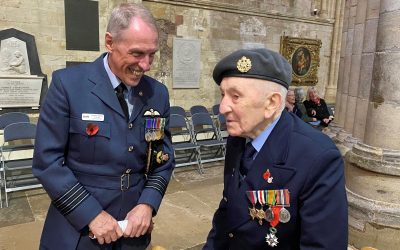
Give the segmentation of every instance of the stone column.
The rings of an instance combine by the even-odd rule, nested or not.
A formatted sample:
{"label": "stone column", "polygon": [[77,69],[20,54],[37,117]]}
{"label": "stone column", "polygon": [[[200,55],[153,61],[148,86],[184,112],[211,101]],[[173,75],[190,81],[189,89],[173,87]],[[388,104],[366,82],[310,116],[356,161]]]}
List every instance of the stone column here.
{"label": "stone column", "polygon": [[364,139],[365,129],[368,109],[368,105],[370,93],[372,79],[373,65],[375,56],[376,46],[376,39],[378,26],[379,14],[380,1],[372,0],[368,0],[367,5],[367,11],[365,25],[363,48],[361,59],[361,65],[359,81],[358,95],[356,103],[355,122],[353,128],[353,136],[362,140]]}
{"label": "stone column", "polygon": [[400,124],[400,53],[399,49],[400,45],[400,26],[400,2],[396,0],[369,0],[368,6],[380,6],[376,43],[376,50],[372,73],[372,80],[364,139],[363,143],[359,142],[346,155],[346,184],[348,191],[350,232],[349,243],[359,247],[368,245],[380,249],[399,249],[400,241]]}
{"label": "stone column", "polygon": [[344,130],[350,133],[353,131],[353,127],[355,118],[356,108],[356,101],[358,94],[358,90],[360,75],[361,56],[363,47],[364,29],[365,19],[366,15],[367,1],[358,1],[356,8],[356,12],[354,30],[354,34],[352,51],[350,71],[348,92],[347,101],[347,106],[344,126]]}
{"label": "stone column", "polygon": [[336,95],[337,89],[337,80],[338,82],[337,74],[339,67],[341,47],[342,34],[343,22],[343,18],[344,4],[345,0],[336,0],[336,7],[333,12],[335,13],[335,22],[333,32],[333,36],[331,46],[331,58],[330,63],[329,78],[328,83],[326,87],[325,94],[324,98],[327,103],[331,103],[335,102]]}
{"label": "stone column", "polygon": [[340,56],[339,69],[337,89],[336,99],[335,106],[335,123],[339,126],[343,127],[344,123],[344,114],[342,115],[343,111],[345,111],[344,105],[342,105],[342,98],[344,85],[345,63],[345,58],[347,45],[348,31],[349,18],[350,10],[350,0],[345,0],[344,3],[345,4],[343,22],[343,28],[341,46]]}

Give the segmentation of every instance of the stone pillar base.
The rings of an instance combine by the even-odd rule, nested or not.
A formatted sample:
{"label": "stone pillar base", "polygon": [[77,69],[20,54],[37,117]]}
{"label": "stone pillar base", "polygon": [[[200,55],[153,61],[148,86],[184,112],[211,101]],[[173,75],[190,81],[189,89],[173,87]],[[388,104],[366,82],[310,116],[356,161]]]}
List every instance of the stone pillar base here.
{"label": "stone pillar base", "polygon": [[353,245],[359,248],[367,245],[375,247],[379,249],[391,250],[399,249],[400,241],[400,151],[388,150],[376,147],[372,147],[362,143],[357,143],[353,147],[345,156],[346,185],[349,205],[349,244]]}

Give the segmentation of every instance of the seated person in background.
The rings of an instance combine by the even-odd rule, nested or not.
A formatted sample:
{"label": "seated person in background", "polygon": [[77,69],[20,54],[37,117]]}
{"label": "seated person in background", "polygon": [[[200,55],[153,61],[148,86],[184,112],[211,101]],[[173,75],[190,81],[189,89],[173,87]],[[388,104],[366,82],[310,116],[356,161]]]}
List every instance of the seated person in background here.
{"label": "seated person in background", "polygon": [[289,112],[296,114],[300,119],[302,118],[303,114],[297,105],[295,98],[295,94],[293,90],[291,89],[290,88],[287,92],[285,105],[285,109]]}
{"label": "seated person in background", "polygon": [[317,89],[314,87],[310,87],[307,92],[307,99],[303,103],[306,109],[307,113],[307,115],[320,121],[320,125],[324,127],[327,127],[329,123],[333,120],[333,116],[331,116],[329,112],[326,104],[324,100],[325,99],[320,98],[318,94]]}
{"label": "seated person in background", "polygon": [[302,114],[302,115],[301,119],[306,122],[311,124],[312,125],[314,124],[315,126],[319,125],[320,121],[319,121],[315,118],[309,117],[303,103],[303,101],[305,97],[304,89],[300,87],[297,88],[296,87],[294,91],[295,95],[295,99],[296,105]]}

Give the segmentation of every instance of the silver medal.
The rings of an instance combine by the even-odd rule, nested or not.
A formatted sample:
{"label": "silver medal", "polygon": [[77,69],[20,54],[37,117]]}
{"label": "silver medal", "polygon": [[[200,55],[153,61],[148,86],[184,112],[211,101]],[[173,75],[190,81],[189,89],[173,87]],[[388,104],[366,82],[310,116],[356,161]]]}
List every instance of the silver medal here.
{"label": "silver medal", "polygon": [[291,217],[289,211],[283,207],[282,207],[279,213],[279,220],[280,222],[285,223],[289,222],[289,221]]}
{"label": "silver medal", "polygon": [[267,234],[265,238],[266,240],[266,241],[270,247],[276,247],[279,242],[278,243],[278,238],[274,235],[276,234],[271,233],[269,234]]}

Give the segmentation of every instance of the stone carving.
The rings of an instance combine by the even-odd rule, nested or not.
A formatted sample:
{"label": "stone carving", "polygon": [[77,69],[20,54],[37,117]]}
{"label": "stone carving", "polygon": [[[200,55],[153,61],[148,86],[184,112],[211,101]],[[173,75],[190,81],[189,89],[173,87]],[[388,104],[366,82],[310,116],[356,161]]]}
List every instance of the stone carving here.
{"label": "stone carving", "polygon": [[14,29],[0,30],[0,114],[12,110],[27,112],[33,109],[39,109],[42,98],[47,89],[47,85],[46,76],[41,72],[34,37],[23,32]]}
{"label": "stone carving", "polygon": [[26,43],[14,37],[12,37],[1,41],[0,62],[0,68],[1,74],[8,75],[30,75],[29,67],[29,63],[27,55]]}

